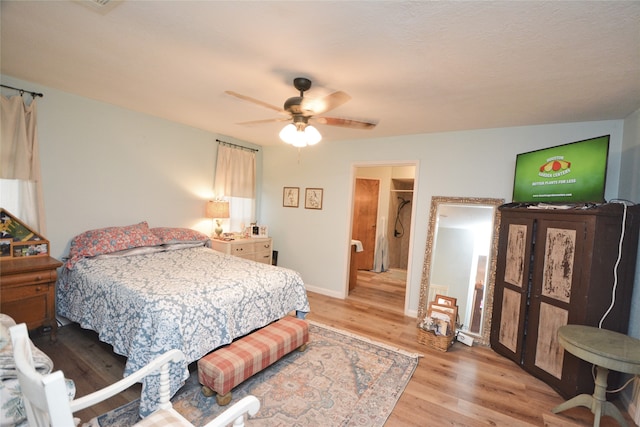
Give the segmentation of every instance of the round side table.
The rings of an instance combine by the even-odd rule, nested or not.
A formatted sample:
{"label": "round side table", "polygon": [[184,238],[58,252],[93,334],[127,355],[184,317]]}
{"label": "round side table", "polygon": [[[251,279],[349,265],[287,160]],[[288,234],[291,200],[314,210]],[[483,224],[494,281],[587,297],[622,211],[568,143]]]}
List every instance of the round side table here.
{"label": "round side table", "polygon": [[640,340],[628,336],[620,333],[594,327],[581,325],[565,325],[558,329],[559,342],[565,350],[582,359],[596,366],[596,377],[593,395],[581,394],[561,404],[552,410],[553,413],[558,413],[568,409],[580,406],[589,408],[594,415],[594,427],[599,427],[601,417],[607,415],[616,419],[621,426],[627,427],[627,424],[617,407],[606,399],[607,378],[609,370],[638,375],[640,374]]}

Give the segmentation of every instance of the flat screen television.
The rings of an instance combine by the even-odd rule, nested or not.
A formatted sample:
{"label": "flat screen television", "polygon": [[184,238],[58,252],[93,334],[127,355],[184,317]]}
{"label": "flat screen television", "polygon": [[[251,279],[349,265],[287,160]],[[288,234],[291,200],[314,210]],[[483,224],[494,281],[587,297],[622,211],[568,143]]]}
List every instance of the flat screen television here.
{"label": "flat screen television", "polygon": [[610,135],[599,137],[519,154],[516,158],[514,181],[513,198],[513,203],[560,203],[565,204],[598,203],[605,202],[604,196],[609,144]]}

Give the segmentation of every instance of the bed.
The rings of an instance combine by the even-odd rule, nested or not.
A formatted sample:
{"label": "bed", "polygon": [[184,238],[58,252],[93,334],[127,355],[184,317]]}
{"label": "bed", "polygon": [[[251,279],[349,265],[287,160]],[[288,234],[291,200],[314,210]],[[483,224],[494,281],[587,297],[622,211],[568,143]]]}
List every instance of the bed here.
{"label": "bed", "polygon": [[[151,228],[144,222],[131,226],[90,230],[72,239],[69,256],[58,279],[56,299],[58,314],[98,333],[100,340],[112,345],[115,352],[126,357],[125,375],[135,371],[157,356],[172,348],[178,348],[186,354],[187,362],[182,366],[171,366],[171,393],[176,393],[188,376],[188,363],[196,361],[213,350],[295,311],[300,318],[310,310],[304,284],[299,274],[293,270],[260,263],[220,253],[206,247],[208,237],[192,230],[177,228]],[[160,379],[156,376],[144,381],[141,399],[141,416],[150,413],[158,403],[150,398]]]}

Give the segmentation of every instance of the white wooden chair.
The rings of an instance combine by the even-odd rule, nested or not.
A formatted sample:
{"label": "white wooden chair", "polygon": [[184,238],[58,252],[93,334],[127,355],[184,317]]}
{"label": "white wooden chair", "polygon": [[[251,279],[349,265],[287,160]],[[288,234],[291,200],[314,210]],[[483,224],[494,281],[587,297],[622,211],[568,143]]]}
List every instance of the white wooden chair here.
{"label": "white wooden chair", "polygon": [[[25,324],[20,324],[10,328],[17,375],[23,396],[28,422],[31,427],[75,427],[77,419],[73,419],[73,413],[101,402],[123,391],[150,374],[160,370],[161,379],[159,408],[154,412],[140,421],[136,426],[193,426],[190,422],[172,408],[169,395],[169,361],[180,362],[186,357],[180,350],[171,350],[158,357],[136,372],[109,386],[80,398],[69,401],[63,373],[58,371],[45,375],[38,373],[33,366],[33,360],[28,332]],[[261,404],[255,396],[247,396],[232,406],[206,425],[205,427],[224,427],[232,423],[236,427],[244,427],[244,414],[255,415]]]}

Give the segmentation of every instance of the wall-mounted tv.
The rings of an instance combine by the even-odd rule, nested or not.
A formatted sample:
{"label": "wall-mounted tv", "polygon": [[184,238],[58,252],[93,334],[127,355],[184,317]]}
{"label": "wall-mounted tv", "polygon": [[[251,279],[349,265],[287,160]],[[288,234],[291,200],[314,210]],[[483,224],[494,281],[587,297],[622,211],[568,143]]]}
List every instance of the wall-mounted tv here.
{"label": "wall-mounted tv", "polygon": [[605,201],[604,195],[610,135],[589,139],[524,153],[517,154],[514,181],[513,202],[522,203],[601,203]]}

